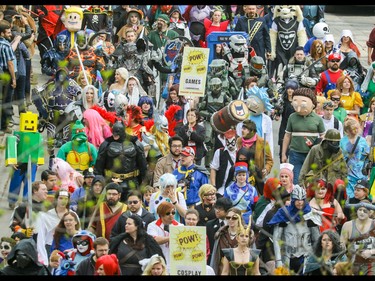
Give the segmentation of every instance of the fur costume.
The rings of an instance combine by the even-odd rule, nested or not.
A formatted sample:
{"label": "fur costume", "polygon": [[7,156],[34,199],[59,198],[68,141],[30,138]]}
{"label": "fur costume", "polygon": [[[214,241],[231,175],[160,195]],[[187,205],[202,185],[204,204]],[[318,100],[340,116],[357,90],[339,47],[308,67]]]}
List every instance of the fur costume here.
{"label": "fur costume", "polygon": [[65,160],[55,157],[57,158],[53,158],[52,167],[52,171],[56,172],[61,183],[58,185],[60,185],[60,189],[67,189],[70,193],[74,192],[75,189],[81,186],[84,180],[83,175],[72,168],[69,163],[68,164]]}
{"label": "fur costume", "polygon": [[117,117],[114,111],[108,111],[104,108],[97,105],[95,105],[90,108],[96,110],[101,116],[102,117],[111,124],[113,125],[116,121],[117,120],[121,121],[121,119]]}
{"label": "fur costume", "polygon": [[54,276],[71,276],[75,275],[75,271],[74,269],[75,263],[67,256],[62,252],[58,250],[54,250],[51,254],[50,259],[53,262],[59,262],[59,266],[56,268],[52,268],[51,271],[51,275]]}
{"label": "fur costume", "polygon": [[303,14],[299,5],[276,5],[274,11],[273,23],[270,29],[271,49],[271,60],[274,62],[272,67],[271,76],[278,73],[280,72],[294,54],[297,46],[304,46],[306,43],[308,38],[303,23]]}

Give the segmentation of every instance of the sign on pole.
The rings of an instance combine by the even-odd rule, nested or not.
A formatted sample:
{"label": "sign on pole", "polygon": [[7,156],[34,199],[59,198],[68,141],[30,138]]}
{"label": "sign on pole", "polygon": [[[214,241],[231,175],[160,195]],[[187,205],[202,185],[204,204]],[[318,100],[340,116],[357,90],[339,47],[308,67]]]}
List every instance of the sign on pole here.
{"label": "sign on pole", "polygon": [[188,47],[184,47],[182,66],[180,80],[180,88],[179,95],[194,97],[203,97],[205,93],[206,80],[208,67],[208,62],[210,49],[206,48],[192,47]]}
{"label": "sign on pole", "polygon": [[170,229],[170,275],[206,275],[206,227],[202,226],[172,226]]}

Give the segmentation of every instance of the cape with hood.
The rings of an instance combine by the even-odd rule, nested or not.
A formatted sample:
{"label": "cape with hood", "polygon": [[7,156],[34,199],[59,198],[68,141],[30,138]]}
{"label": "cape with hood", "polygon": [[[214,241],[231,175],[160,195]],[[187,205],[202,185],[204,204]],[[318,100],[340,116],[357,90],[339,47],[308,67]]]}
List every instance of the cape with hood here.
{"label": "cape with hood", "polygon": [[[5,268],[0,271],[0,275],[50,275],[49,269],[42,264],[38,260],[38,254],[36,248],[36,244],[32,237],[28,239],[24,239],[14,246],[7,258],[8,260],[8,264]],[[17,266],[17,252],[22,251],[30,260],[29,264],[25,267],[21,267]]]}

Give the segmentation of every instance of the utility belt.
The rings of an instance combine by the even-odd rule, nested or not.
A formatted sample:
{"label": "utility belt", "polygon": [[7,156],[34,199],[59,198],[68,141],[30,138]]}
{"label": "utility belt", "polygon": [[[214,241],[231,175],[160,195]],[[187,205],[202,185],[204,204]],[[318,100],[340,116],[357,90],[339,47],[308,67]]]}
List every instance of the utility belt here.
{"label": "utility belt", "polygon": [[140,173],[138,169],[131,172],[124,174],[120,174],[113,172],[109,170],[105,170],[105,176],[108,177],[115,178],[123,180],[130,178],[137,177]]}

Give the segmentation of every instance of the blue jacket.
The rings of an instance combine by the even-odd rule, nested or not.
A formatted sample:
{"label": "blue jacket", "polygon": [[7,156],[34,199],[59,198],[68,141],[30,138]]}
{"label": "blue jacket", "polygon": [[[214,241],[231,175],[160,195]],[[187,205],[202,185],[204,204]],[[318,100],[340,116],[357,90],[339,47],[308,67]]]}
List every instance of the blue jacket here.
{"label": "blue jacket", "polygon": [[[189,179],[190,177],[190,186],[185,194],[186,203],[188,206],[196,203],[200,201],[198,194],[199,189],[203,184],[207,184],[208,182],[208,175],[198,170],[196,165],[192,163],[192,165],[188,167],[188,168],[184,166],[180,166],[176,169],[173,172],[179,184],[183,179]],[[188,176],[191,175],[191,177]]]}

